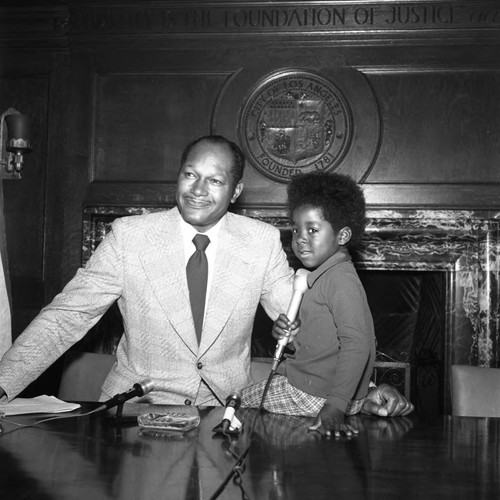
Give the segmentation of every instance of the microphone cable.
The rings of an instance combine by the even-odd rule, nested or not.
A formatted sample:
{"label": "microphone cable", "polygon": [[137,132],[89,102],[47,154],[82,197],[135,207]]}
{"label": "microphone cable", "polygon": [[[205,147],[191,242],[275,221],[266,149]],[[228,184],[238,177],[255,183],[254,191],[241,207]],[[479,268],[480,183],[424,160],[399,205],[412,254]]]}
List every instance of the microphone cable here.
{"label": "microphone cable", "polygon": [[29,424],[21,424],[7,417],[3,417],[0,422],[4,421],[14,425],[19,426],[18,427],[5,432],[0,429],[0,438],[20,430],[28,428],[32,428],[49,421],[58,420],[88,416],[92,414],[97,413],[103,410],[105,408],[96,408],[94,409],[83,413],[73,414],[69,414],[59,415],[42,419]]}
{"label": "microphone cable", "polygon": [[268,377],[261,399],[260,403],[254,415],[250,429],[247,446],[239,456],[230,450],[233,456],[237,459],[233,466],[219,487],[209,499],[210,500],[214,500],[218,498],[232,478],[236,476],[235,480],[242,491],[242,499],[247,500],[248,498],[241,483],[242,479],[242,474],[244,470],[244,462],[252,443],[252,438],[258,418],[261,414],[266,396],[272,379],[276,371],[275,369],[272,369]]}
{"label": "microphone cable", "polygon": [[236,464],[233,466],[234,474],[233,482],[238,486],[241,492],[241,496],[242,500],[250,500],[250,498],[247,494],[244,487],[243,482],[243,473],[245,469],[245,465],[242,461],[241,466],[236,465],[242,458],[242,456],[237,454],[233,447],[234,444],[229,433],[223,431],[223,435],[224,435],[227,441],[228,445],[228,450],[234,459],[236,459]]}
{"label": "microphone cable", "polygon": [[[249,435],[249,441],[246,448],[236,462],[230,472],[216,492],[210,498],[210,500],[215,500],[225,488],[231,478],[236,474],[241,474],[245,458],[251,445],[251,439],[258,417],[261,413],[266,396],[272,379],[280,362],[282,354],[288,343],[288,335],[279,340],[273,358],[273,364],[264,389],[259,406],[253,420]],[[293,282],[293,292],[290,304],[289,304],[286,315],[290,321],[294,322],[298,313],[301,301],[304,294],[308,288],[307,277],[310,271],[302,268],[296,271]]]}

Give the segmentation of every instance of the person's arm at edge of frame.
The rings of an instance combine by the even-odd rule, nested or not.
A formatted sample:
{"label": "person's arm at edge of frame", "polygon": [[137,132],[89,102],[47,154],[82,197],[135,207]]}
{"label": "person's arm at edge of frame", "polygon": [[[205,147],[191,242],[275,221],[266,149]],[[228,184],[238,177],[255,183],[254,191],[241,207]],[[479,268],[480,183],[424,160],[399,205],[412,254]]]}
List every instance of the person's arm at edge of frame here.
{"label": "person's arm at edge of frame", "polygon": [[[47,304],[19,336],[2,358],[0,362],[0,401],[11,401],[42,373],[72,345],[83,337],[87,332],[99,319],[105,311],[119,296],[122,280],[116,278],[116,273],[111,273],[110,269],[116,268],[115,259],[109,257],[103,258],[103,253],[115,255],[117,245],[109,240],[115,240],[114,231],[110,231],[84,268],[79,268],[74,276],[57,296]],[[102,281],[110,281],[109,276],[113,276],[113,287],[94,300],[92,309],[88,308],[88,295],[92,294],[96,298],[95,289],[103,289]],[[47,354],[42,361],[30,364],[23,361],[23,354],[37,349]],[[101,273],[101,281],[92,279],[97,268],[102,269],[101,260],[109,263]],[[71,335],[66,336],[63,343],[50,333],[57,330],[64,333],[71,331]],[[64,314],[62,322],[59,312],[71,311],[75,314]],[[78,314],[82,309],[91,313],[84,315]],[[113,228],[122,221],[113,222]],[[80,322],[80,317],[85,318]]]}

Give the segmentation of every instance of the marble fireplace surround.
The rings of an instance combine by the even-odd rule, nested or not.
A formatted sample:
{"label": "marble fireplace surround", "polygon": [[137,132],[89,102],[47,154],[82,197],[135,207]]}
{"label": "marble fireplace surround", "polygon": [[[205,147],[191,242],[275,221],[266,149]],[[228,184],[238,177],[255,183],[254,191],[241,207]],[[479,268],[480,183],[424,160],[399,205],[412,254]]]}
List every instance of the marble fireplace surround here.
{"label": "marble fireplace surround", "polygon": [[[354,257],[359,270],[430,271],[445,271],[446,279],[444,342],[444,395],[447,400],[449,393],[451,364],[465,364],[498,367],[500,355],[498,346],[500,286],[499,279],[499,264],[500,242],[498,213],[460,210],[398,210],[376,209],[367,211],[368,221],[364,249]],[[169,207],[152,206],[134,207],[86,206],[83,215],[83,263],[85,263],[116,217],[159,211]],[[270,208],[255,209],[241,208],[236,212],[263,220],[277,227],[282,231],[284,247],[294,264],[289,244],[291,236],[286,210]]]}

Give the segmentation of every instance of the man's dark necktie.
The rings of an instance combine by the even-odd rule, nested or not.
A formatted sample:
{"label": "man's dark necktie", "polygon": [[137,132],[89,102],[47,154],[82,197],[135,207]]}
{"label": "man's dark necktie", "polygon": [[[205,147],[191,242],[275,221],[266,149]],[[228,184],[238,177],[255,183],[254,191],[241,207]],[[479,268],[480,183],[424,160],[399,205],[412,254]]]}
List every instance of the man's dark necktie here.
{"label": "man's dark necktie", "polygon": [[192,239],[196,249],[195,253],[191,256],[187,264],[186,271],[189,290],[191,307],[198,343],[200,342],[203,322],[208,273],[208,263],[205,251],[211,240],[205,235],[198,234]]}

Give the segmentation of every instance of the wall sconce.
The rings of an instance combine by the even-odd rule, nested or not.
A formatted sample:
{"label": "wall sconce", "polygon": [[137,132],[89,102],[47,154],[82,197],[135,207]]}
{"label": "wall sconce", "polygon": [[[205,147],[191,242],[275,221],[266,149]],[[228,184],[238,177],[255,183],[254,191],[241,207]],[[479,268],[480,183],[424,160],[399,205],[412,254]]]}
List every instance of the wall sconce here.
{"label": "wall sconce", "polygon": [[30,152],[32,148],[30,141],[30,127],[31,123],[30,119],[27,115],[23,115],[13,108],[10,108],[0,116],[0,163],[5,169],[8,174],[19,175],[22,169],[24,161],[23,155]]}

